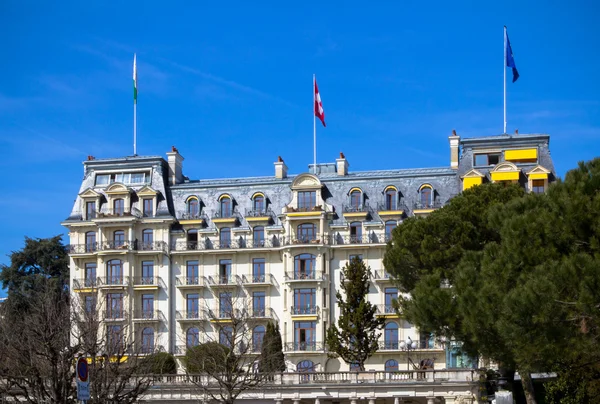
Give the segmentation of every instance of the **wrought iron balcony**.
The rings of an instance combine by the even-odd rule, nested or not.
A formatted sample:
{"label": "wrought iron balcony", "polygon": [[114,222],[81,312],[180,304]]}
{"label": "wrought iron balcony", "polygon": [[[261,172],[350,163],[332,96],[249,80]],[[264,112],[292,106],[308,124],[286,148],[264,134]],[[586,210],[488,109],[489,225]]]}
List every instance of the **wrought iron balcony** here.
{"label": "wrought iron balcony", "polygon": [[210,277],[211,283],[212,285],[229,286],[233,286],[237,285],[236,279],[233,275],[229,274],[218,274]]}
{"label": "wrought iron balcony", "polygon": [[213,210],[211,216],[212,219],[227,219],[229,218],[234,219],[239,219],[240,215],[236,207],[233,208],[224,210],[216,209],[218,210]]}
{"label": "wrought iron balcony", "polygon": [[319,307],[315,305],[308,305],[304,306],[292,306],[290,310],[292,315],[317,315],[319,312]]}
{"label": "wrought iron balcony", "polygon": [[207,238],[205,245],[206,249],[218,250],[229,249],[234,249],[245,248],[243,240],[219,240],[213,241]]}
{"label": "wrought iron balcony", "polygon": [[354,205],[343,205],[343,213],[364,213],[369,212],[369,205],[365,203],[366,204]]}
{"label": "wrought iron balcony", "polygon": [[264,217],[273,218],[274,214],[272,210],[270,209],[266,209],[262,208],[264,209],[246,209],[245,213],[245,217],[249,217],[253,218]]}
{"label": "wrought iron balcony", "polygon": [[376,306],[377,310],[377,314],[380,315],[397,315],[398,313],[392,304],[380,304]]}
{"label": "wrought iron balcony", "polygon": [[134,249],[136,249],[139,251],[163,251],[163,252],[167,250],[167,243],[163,241],[145,242],[140,242],[138,241],[136,246],[134,242]]}
{"label": "wrought iron balcony", "polygon": [[396,341],[379,341],[378,346],[379,350],[399,350],[399,343],[396,339]]}
{"label": "wrought iron balcony", "polygon": [[74,279],[73,282],[73,289],[76,290],[92,288],[99,286],[99,282],[98,278],[94,277],[92,278],[78,279]]}
{"label": "wrought iron balcony", "polygon": [[203,250],[207,249],[206,246],[206,240],[196,241],[192,241],[180,240],[172,243],[171,248],[173,251],[186,251]]}
{"label": "wrought iron balcony", "polygon": [[177,219],[180,220],[207,220],[207,216],[203,211],[195,212],[182,211],[178,211],[176,214]]}
{"label": "wrought iron balcony", "polygon": [[103,317],[105,321],[122,321],[126,319],[127,317],[127,312],[123,309],[112,309],[108,310],[103,311]]}
{"label": "wrought iron balcony", "polygon": [[414,203],[414,209],[416,210],[433,209],[437,209],[442,207],[443,205],[441,201],[440,200],[436,200],[432,202],[423,202],[419,201]]}
{"label": "wrought iron balcony", "polygon": [[70,244],[69,247],[69,254],[76,254],[91,253],[95,252],[99,250],[99,243],[95,242],[91,242],[93,243],[79,244]]}
{"label": "wrought iron balcony", "polygon": [[125,276],[108,276],[106,277],[99,277],[98,280],[98,285],[102,287],[118,286],[119,287],[128,286],[129,284],[129,277]]}
{"label": "wrought iron balcony", "polygon": [[135,249],[135,241],[131,240],[108,240],[103,242],[100,249],[103,251],[114,250],[126,250],[131,251]]}
{"label": "wrought iron balcony", "polygon": [[208,310],[207,314],[208,318],[212,320],[235,319],[245,319],[246,316],[247,318],[247,314],[244,310],[236,308],[226,307],[229,305],[225,304],[220,308],[216,310]]}
{"label": "wrought iron balcony", "polygon": [[199,309],[198,310],[176,311],[176,319],[180,321],[201,321],[206,319],[206,316],[204,311]]}
{"label": "wrought iron balcony", "polygon": [[274,283],[272,274],[252,274],[250,275],[241,275],[241,279],[242,283],[246,285],[250,285],[257,284],[257,285],[272,284]]}
{"label": "wrought iron balcony", "polygon": [[377,204],[377,209],[379,212],[398,211],[406,211],[407,209],[406,205],[402,199],[401,201],[389,203],[385,202],[381,202]]}
{"label": "wrought iron balcony", "polygon": [[320,235],[310,235],[312,236],[304,235],[297,235],[290,237],[284,238],[284,245],[296,245],[319,244],[326,244],[326,245],[330,244],[329,236],[325,234],[322,239]]}
{"label": "wrought iron balcony", "polygon": [[373,279],[376,281],[389,281],[393,279],[389,273],[387,271],[383,270],[376,270],[374,271],[373,272]]}
{"label": "wrought iron balcony", "polygon": [[143,216],[142,212],[136,208],[129,208],[131,209],[126,208],[122,209],[118,208],[117,209],[111,208],[105,208],[98,212],[97,218],[101,218],[124,217],[129,217],[142,218]]}
{"label": "wrought iron balcony", "polygon": [[294,281],[304,281],[325,280],[325,275],[320,271],[316,271],[315,270],[306,272],[300,271],[292,271],[286,272],[285,276],[287,281],[293,280]]}
{"label": "wrought iron balcony", "polygon": [[161,286],[163,283],[161,278],[157,276],[137,276],[133,278],[133,285],[136,286]]}
{"label": "wrought iron balcony", "polygon": [[316,205],[312,206],[308,205],[310,206],[297,206],[299,207],[286,206],[285,209],[286,213],[301,212],[326,212],[327,210],[321,205]]}
{"label": "wrought iron balcony", "polygon": [[160,310],[147,310],[141,309],[143,310],[135,310],[133,316],[133,321],[158,321],[163,318],[162,313]]}
{"label": "wrought iron balcony", "polygon": [[284,347],[284,351],[289,352],[303,351],[310,352],[318,352],[325,351],[325,345],[323,342],[308,341],[304,342],[291,342],[285,343]]}
{"label": "wrought iron balcony", "polygon": [[176,286],[179,287],[201,287],[205,286],[204,277],[196,276],[179,276],[177,277],[176,278]]}
{"label": "wrought iron balcony", "polygon": [[153,344],[149,345],[141,344],[137,350],[140,355],[149,355],[154,354],[160,352],[165,352],[164,346],[160,345],[155,345]]}
{"label": "wrought iron balcony", "polygon": [[386,237],[385,233],[381,233],[369,232],[371,233],[360,235],[346,235],[342,236],[339,233],[331,236],[331,245],[342,245],[365,244],[381,244],[386,242]]}
{"label": "wrought iron balcony", "polygon": [[244,244],[246,248],[267,248],[280,247],[283,243],[281,238],[277,236],[272,236],[268,238],[258,239],[254,239]]}
{"label": "wrought iron balcony", "polygon": [[249,318],[256,319],[271,318],[275,318],[275,313],[273,309],[269,307],[252,307],[251,309],[247,309],[246,313]]}

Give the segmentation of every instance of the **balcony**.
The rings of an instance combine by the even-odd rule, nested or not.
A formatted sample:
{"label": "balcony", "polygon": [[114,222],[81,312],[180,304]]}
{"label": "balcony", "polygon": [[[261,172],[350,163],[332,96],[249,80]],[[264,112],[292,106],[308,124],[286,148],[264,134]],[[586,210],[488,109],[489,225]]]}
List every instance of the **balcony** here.
{"label": "balcony", "polygon": [[93,243],[79,244],[71,244],[68,246],[68,250],[69,254],[92,254],[98,251],[100,246],[98,242],[91,242]]}
{"label": "balcony", "polygon": [[125,310],[121,309],[113,309],[109,310],[104,310],[103,315],[104,321],[122,321],[126,320],[127,316],[127,312]]}
{"label": "balcony", "polygon": [[133,278],[133,286],[135,290],[154,290],[160,287],[164,286],[163,282],[161,278],[157,276],[138,276]]}
{"label": "balcony", "polygon": [[211,216],[212,222],[218,226],[223,225],[236,225],[241,215],[238,213],[236,207],[232,209],[224,210],[225,211],[217,210],[213,211]]}
{"label": "balcony", "polygon": [[378,344],[378,348],[380,351],[387,350],[387,351],[392,350],[398,350],[400,349],[398,341],[379,341]]}
{"label": "balcony", "polygon": [[284,245],[314,245],[331,244],[328,235],[324,235],[322,240],[318,234],[313,236],[295,236],[289,237],[284,240]]}
{"label": "balcony", "polygon": [[204,321],[207,319],[206,316],[205,312],[203,310],[181,311],[177,310],[179,311],[176,311],[176,320],[181,322],[185,322],[189,321],[191,322],[196,321],[196,322],[200,321]]}
{"label": "balcony", "polygon": [[402,201],[395,203],[388,203],[386,202],[382,203],[378,203],[377,208],[378,213],[380,217],[402,217],[405,213],[407,209],[406,204]]}
{"label": "balcony", "polygon": [[442,207],[444,205],[438,200],[434,200],[436,201],[424,203],[420,202],[415,202],[413,209],[413,214],[416,215],[425,215],[433,211]]}
{"label": "balcony", "polygon": [[104,209],[97,214],[97,219],[104,219],[121,218],[119,217],[126,218],[143,218],[143,213],[136,208],[124,209],[119,209],[107,208],[109,209]]}
{"label": "balcony", "polygon": [[386,233],[379,233],[371,232],[371,233],[360,235],[349,235],[343,236],[339,234],[332,235],[331,240],[331,244],[339,246],[342,245],[349,245],[372,244],[383,244],[387,242]]}
{"label": "balcony", "polygon": [[250,223],[267,223],[273,220],[274,216],[275,216],[271,209],[247,209],[244,217],[245,217],[246,221]]}
{"label": "balcony", "polygon": [[387,271],[383,270],[376,270],[374,271],[373,272],[373,280],[376,282],[385,283],[392,282],[393,278]]}
{"label": "balcony", "polygon": [[318,281],[316,282],[324,281],[326,277],[321,271],[312,271],[308,272],[298,271],[291,271],[285,273],[285,282],[313,282]]}
{"label": "balcony", "polygon": [[98,279],[94,277],[95,278],[78,279],[74,279],[73,282],[73,290],[77,292],[83,292],[92,291],[90,290],[99,286],[99,281]]}
{"label": "balcony", "polygon": [[245,310],[235,308],[233,309],[225,304],[223,308],[220,308],[214,311],[209,309],[207,313],[208,319],[212,322],[230,322],[235,319],[236,320],[246,320],[249,315]]}
{"label": "balcony", "polygon": [[209,277],[210,282],[211,286],[232,287],[237,286],[237,281],[235,277],[233,275],[229,274],[217,274],[219,275]]}
{"label": "balcony", "polygon": [[302,219],[319,218],[328,211],[321,205],[317,205],[315,206],[304,206],[295,208],[291,206],[285,206],[285,212],[286,216],[291,219]]}
{"label": "balcony", "polygon": [[344,218],[353,220],[366,219],[368,215],[370,210],[368,204],[362,204],[360,205],[343,205],[342,208]]}
{"label": "balcony", "polygon": [[136,242],[132,240],[109,240],[104,242],[100,246],[100,251],[133,251],[135,248]]}
{"label": "balcony", "polygon": [[208,238],[197,241],[189,241],[181,240],[177,241],[170,246],[173,251],[223,250],[232,249],[270,248],[278,248],[285,244],[284,239],[277,236],[273,236],[268,238],[257,240],[248,240],[237,238],[233,240],[212,240]]}
{"label": "balcony", "polygon": [[176,279],[176,287],[181,289],[190,288],[190,289],[204,287],[205,283],[204,277],[194,276],[177,276]]}
{"label": "balcony", "polygon": [[289,353],[294,352],[315,352],[320,353],[325,352],[326,348],[323,342],[308,341],[306,342],[289,342],[284,344],[284,351]]}
{"label": "balcony", "polygon": [[98,277],[98,286],[102,288],[124,288],[130,285],[129,277],[125,276],[110,276],[106,277]]}
{"label": "balcony", "polygon": [[398,312],[395,309],[393,305],[389,304],[380,304],[376,306],[377,311],[376,312],[376,316],[380,317],[389,318],[399,318]]}
{"label": "balcony", "polygon": [[319,307],[315,305],[309,305],[305,306],[292,306],[290,309],[292,316],[300,315],[301,316],[315,316],[319,314]]}
{"label": "balcony", "polygon": [[135,310],[133,316],[133,322],[154,322],[161,321],[163,318],[162,312],[159,310]]}
{"label": "balcony", "polygon": [[141,252],[142,251],[155,252],[159,251],[162,252],[166,252],[167,250],[167,243],[163,241],[157,241],[153,242],[137,242],[136,246],[134,242],[134,249]]}
{"label": "balcony", "polygon": [[153,345],[140,345],[136,350],[139,355],[151,355],[160,352],[166,352],[164,347],[161,345],[155,345],[151,344]]}
{"label": "balcony", "polygon": [[249,319],[259,320],[264,319],[276,319],[275,311],[272,308],[268,307],[258,307],[254,308],[255,307],[252,308],[247,310],[246,315]]}
{"label": "balcony", "polygon": [[258,286],[266,286],[274,284],[274,280],[271,274],[259,274],[255,275],[242,275],[241,280],[242,284],[247,287]]}
{"label": "balcony", "polygon": [[199,224],[203,225],[207,220],[207,216],[203,211],[197,212],[179,211],[175,214],[181,225],[190,224]]}

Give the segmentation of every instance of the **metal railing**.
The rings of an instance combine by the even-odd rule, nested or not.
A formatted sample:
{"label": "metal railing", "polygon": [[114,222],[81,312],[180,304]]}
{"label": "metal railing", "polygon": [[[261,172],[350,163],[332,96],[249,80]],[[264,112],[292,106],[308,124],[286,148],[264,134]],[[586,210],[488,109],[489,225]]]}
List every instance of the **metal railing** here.
{"label": "metal railing", "polygon": [[319,280],[325,280],[325,275],[320,271],[313,270],[309,272],[295,271],[290,271],[285,273],[286,280],[304,281]]}
{"label": "metal railing", "polygon": [[384,315],[386,314],[397,315],[398,313],[392,304],[379,304],[376,306],[377,310],[377,314]]}
{"label": "metal railing", "polygon": [[338,233],[331,236],[331,245],[341,245],[364,244],[381,244],[387,242],[386,235],[385,233],[379,233],[371,232],[367,234],[357,235],[341,235]]}
{"label": "metal railing", "polygon": [[197,320],[195,321],[205,320],[206,318],[205,312],[203,310],[197,309],[199,310],[190,310],[192,311],[180,310],[176,311],[176,319],[179,320]]}
{"label": "metal railing", "polygon": [[141,309],[143,310],[135,310],[133,314],[133,320],[136,321],[141,321],[139,320],[146,321],[157,321],[161,319],[162,317],[162,312],[159,310],[147,310]]}
{"label": "metal railing", "polygon": [[246,313],[248,317],[256,319],[259,318],[274,318],[274,311],[272,308],[268,307],[252,307],[251,309],[247,309]]}
{"label": "metal railing", "polygon": [[99,249],[103,251],[112,250],[128,250],[130,251],[135,249],[135,244],[136,244],[134,240],[107,240],[102,243]]}
{"label": "metal railing", "polygon": [[105,321],[122,321],[126,319],[127,317],[127,312],[123,309],[112,309],[108,310],[103,311],[103,317]]}
{"label": "metal railing", "polygon": [[315,205],[313,206],[306,206],[298,207],[286,206],[285,211],[287,212],[285,213],[300,212],[327,212],[327,210],[321,205]]}
{"label": "metal railing", "polygon": [[378,346],[379,350],[399,350],[399,341],[379,341]]}
{"label": "metal railing", "polygon": [[330,240],[328,235],[324,234],[322,239],[320,235],[308,236],[300,236],[296,235],[291,237],[286,237],[284,240],[284,245],[295,245],[318,244],[330,244]]}
{"label": "metal railing", "polygon": [[139,242],[138,240],[137,245],[134,242],[134,249],[138,250],[139,251],[166,251],[167,249],[167,243],[163,241],[145,242]]}
{"label": "metal railing", "polygon": [[99,251],[99,243],[95,242],[91,242],[93,243],[79,244],[71,244],[68,246],[69,250],[69,254],[94,253],[93,252]]}
{"label": "metal railing", "polygon": [[312,305],[307,305],[305,306],[293,306],[290,308],[292,316],[293,315],[315,315],[319,313],[319,307],[315,305],[311,306]]}
{"label": "metal railing", "polygon": [[358,213],[369,212],[369,205],[365,203],[366,204],[354,205],[342,205],[343,214],[344,213]]}
{"label": "metal railing", "polygon": [[177,277],[176,278],[176,285],[177,287],[181,287],[190,286],[190,287],[195,286],[201,287],[205,285],[204,278],[205,277],[197,276],[179,276]]}
{"label": "metal railing", "polygon": [[263,274],[257,275],[251,274],[253,275],[241,275],[241,279],[243,284],[273,284],[273,278],[271,274]]}
{"label": "metal railing", "polygon": [[133,278],[133,285],[136,286],[158,286],[162,283],[162,279],[158,276],[137,276]]}
{"label": "metal railing", "polygon": [[121,217],[129,217],[142,218],[143,216],[142,212],[136,208],[129,208],[119,209],[109,208],[105,208],[98,212],[97,218]]}
{"label": "metal railing", "polygon": [[176,214],[177,219],[180,220],[206,220],[207,216],[203,211],[197,212],[178,211]]}
{"label": "metal railing", "polygon": [[381,212],[392,211],[406,211],[407,207],[403,200],[393,203],[389,204],[385,202],[381,202],[377,204],[377,210]]}
{"label": "metal railing", "polygon": [[73,282],[73,287],[74,289],[78,289],[93,288],[98,286],[99,285],[99,281],[97,277],[92,277],[94,278],[74,279]]}
{"label": "metal railing", "polygon": [[234,275],[230,274],[217,274],[217,275],[209,277],[210,280],[212,285],[237,285],[236,279]]}
{"label": "metal railing", "polygon": [[130,282],[129,281],[129,277],[127,276],[108,276],[106,277],[98,277],[98,285],[101,286],[128,286]]}
{"label": "metal railing", "polygon": [[268,208],[264,209],[246,209],[245,213],[245,217],[266,217],[273,218],[274,214],[272,210]]}
{"label": "metal railing", "polygon": [[419,201],[414,203],[414,209],[437,209],[442,207],[443,205],[441,201],[437,200],[436,200],[432,202],[428,202],[424,203]]}
{"label": "metal railing", "polygon": [[316,352],[325,351],[326,349],[324,342],[306,341],[304,342],[289,342],[284,344],[284,351],[289,352],[301,351]]}
{"label": "metal railing", "polygon": [[374,271],[373,272],[373,279],[376,280],[390,280],[394,279],[392,277],[387,271],[383,270],[376,270]]}
{"label": "metal railing", "polygon": [[232,207],[231,209],[223,211],[219,209],[215,210],[212,211],[211,218],[215,219],[228,218],[234,218],[239,219],[240,215],[237,209],[237,207]]}

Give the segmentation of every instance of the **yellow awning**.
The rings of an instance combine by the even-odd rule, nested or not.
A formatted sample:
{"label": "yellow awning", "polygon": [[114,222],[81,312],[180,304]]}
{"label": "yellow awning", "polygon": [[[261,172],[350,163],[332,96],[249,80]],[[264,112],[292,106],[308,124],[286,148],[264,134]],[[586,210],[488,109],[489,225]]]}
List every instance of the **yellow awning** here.
{"label": "yellow awning", "polygon": [[538,179],[546,179],[548,178],[548,174],[546,173],[533,173],[528,175],[529,179],[535,180]]}
{"label": "yellow awning", "polygon": [[531,149],[505,150],[505,160],[508,161],[536,160],[537,160],[537,151],[536,147]]}
{"label": "yellow awning", "polygon": [[463,179],[463,191],[468,189],[476,185],[481,185],[482,183],[482,177],[468,177]]}
{"label": "yellow awning", "polygon": [[506,181],[519,180],[519,172],[517,171],[512,171],[508,172],[492,172],[491,175],[493,181]]}

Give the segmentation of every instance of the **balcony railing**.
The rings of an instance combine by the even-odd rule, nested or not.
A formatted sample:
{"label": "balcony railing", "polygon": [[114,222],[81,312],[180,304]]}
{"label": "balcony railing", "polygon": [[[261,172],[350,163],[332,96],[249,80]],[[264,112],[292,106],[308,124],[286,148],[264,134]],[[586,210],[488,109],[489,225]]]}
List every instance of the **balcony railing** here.
{"label": "balcony railing", "polygon": [[406,205],[403,200],[398,202],[389,204],[385,202],[382,202],[378,203],[377,208],[379,212],[394,211],[406,211],[407,209]]}
{"label": "balcony railing", "polygon": [[175,242],[171,245],[171,249],[175,251],[213,250],[228,249],[264,248],[275,248],[280,247],[286,243],[282,237],[274,236],[258,240],[247,240],[238,238],[231,240],[212,240],[208,238],[197,241],[190,241],[180,240]]}
{"label": "balcony railing", "polygon": [[93,278],[75,279],[73,281],[73,288],[76,289],[80,289],[93,288],[98,286],[99,282],[98,278],[94,277]]}
{"label": "balcony railing", "polygon": [[176,277],[176,286],[179,287],[184,287],[188,286],[191,287],[196,286],[200,287],[204,286],[204,278],[199,276],[180,276]]}
{"label": "balcony railing", "polygon": [[249,309],[247,309],[246,315],[251,318],[255,319],[270,318],[275,318],[275,313],[273,309],[269,307],[253,307]]}
{"label": "balcony railing", "polygon": [[208,310],[207,314],[209,319],[215,319],[213,320],[224,319],[242,319],[247,315],[245,311],[237,308],[226,307],[226,303],[223,308],[219,308],[216,310]]}
{"label": "balcony railing", "polygon": [[328,235],[324,235],[322,239],[320,235],[305,236],[301,235],[296,235],[294,236],[285,238],[285,245],[295,245],[318,244],[329,244],[330,242]]}
{"label": "balcony railing", "polygon": [[442,207],[443,205],[441,201],[437,200],[436,200],[432,202],[428,202],[424,203],[419,201],[414,203],[414,209],[418,210],[423,209],[437,209]]}
{"label": "balcony railing", "polygon": [[76,254],[91,253],[95,252],[99,250],[99,243],[95,242],[90,242],[92,243],[80,244],[70,244],[69,247],[69,254]]}
{"label": "balcony railing", "polygon": [[212,277],[213,276],[210,277],[212,285],[235,285],[237,284],[235,276],[231,274],[219,274]]}
{"label": "balcony railing", "polygon": [[133,316],[133,320],[136,321],[157,321],[161,319],[162,318],[162,314],[160,310],[145,310],[141,309],[143,310],[135,310]]}
{"label": "balcony railing", "polygon": [[374,271],[373,272],[373,279],[375,280],[386,281],[394,279],[392,277],[387,271],[383,270],[376,270]]}
{"label": "balcony railing", "polygon": [[128,217],[143,218],[143,213],[136,208],[132,208],[128,209],[126,208],[122,209],[106,208],[99,212],[98,213],[97,218],[123,217]]}
{"label": "balcony railing", "polygon": [[313,271],[308,272],[296,271],[292,271],[286,272],[285,277],[286,275],[286,280],[304,281],[319,280],[325,280],[324,274],[320,271]]}
{"label": "balcony railing", "polygon": [[109,310],[105,310],[103,313],[103,317],[105,321],[121,321],[126,319],[127,317],[127,312],[123,309],[113,309]]}
{"label": "balcony railing", "polygon": [[128,250],[130,251],[135,249],[135,241],[131,240],[107,240],[101,244],[100,248],[102,251],[113,250]]}
{"label": "balcony railing", "polygon": [[243,284],[273,284],[273,278],[271,274],[253,274],[251,275],[242,275],[241,278]]}
{"label": "balcony railing", "polygon": [[301,351],[314,352],[319,352],[325,350],[325,345],[323,342],[308,341],[304,342],[291,342],[285,343],[284,347],[284,351],[289,352]]}
{"label": "balcony railing", "polygon": [[378,346],[379,350],[398,350],[399,348],[399,341],[379,341]]}
{"label": "balcony railing", "polygon": [[138,250],[139,251],[166,251],[167,249],[167,243],[163,241],[155,241],[153,242],[138,242],[136,246],[134,242],[134,249]]}
{"label": "balcony railing", "polygon": [[160,352],[165,352],[165,348],[161,345],[157,345],[151,344],[153,345],[140,345],[138,349],[136,350],[138,351],[140,355],[148,355]]}
{"label": "balcony railing", "polygon": [[199,310],[177,311],[176,312],[176,319],[181,321],[188,320],[195,321],[193,320],[199,321],[207,319],[203,310],[197,309]]}
{"label": "balcony railing", "polygon": [[246,209],[245,213],[245,217],[266,217],[273,218],[274,214],[271,209]]}
{"label": "balcony railing", "polygon": [[343,213],[365,213],[369,211],[369,207],[368,204],[361,204],[359,205],[343,205]]}
{"label": "balcony railing", "polygon": [[387,314],[396,315],[398,314],[393,305],[389,304],[380,304],[378,305],[377,306],[377,314],[383,315]]}
{"label": "balcony railing", "polygon": [[161,283],[162,285],[162,280],[160,277],[156,276],[138,276],[133,278],[133,285],[136,286],[160,286]]}
{"label": "balcony railing", "polygon": [[292,315],[315,315],[319,313],[319,307],[314,305],[312,306],[308,305],[306,306],[292,306],[290,310]]}
{"label": "balcony railing", "polygon": [[98,285],[101,286],[128,286],[129,284],[129,277],[125,276],[108,276],[106,277],[99,277],[98,280]]}
{"label": "balcony railing", "polygon": [[237,208],[232,208],[228,210],[213,210],[211,217],[212,219],[239,218],[240,216],[239,212],[238,212]]}
{"label": "balcony railing", "polygon": [[286,213],[297,212],[326,212],[326,208],[325,210],[322,205],[316,205],[312,206],[308,206],[294,207],[290,206],[286,206],[285,211],[286,209]]}
{"label": "balcony railing", "polygon": [[207,216],[203,211],[197,212],[178,211],[176,215],[177,219],[180,220],[207,220]]}
{"label": "balcony railing", "polygon": [[332,235],[331,239],[331,245],[341,245],[364,244],[381,244],[387,241],[385,233],[379,233],[371,232],[371,233],[359,235],[345,235],[343,236],[339,234]]}

